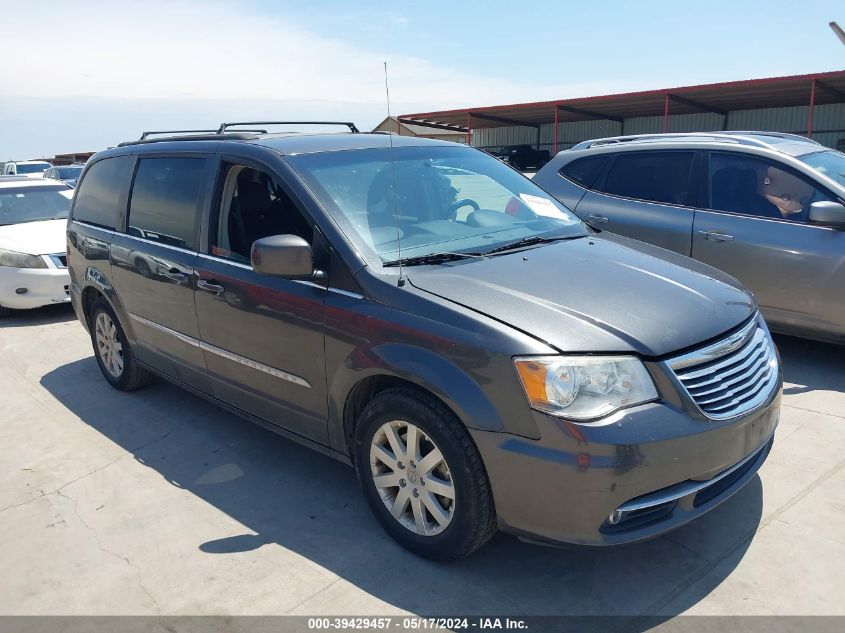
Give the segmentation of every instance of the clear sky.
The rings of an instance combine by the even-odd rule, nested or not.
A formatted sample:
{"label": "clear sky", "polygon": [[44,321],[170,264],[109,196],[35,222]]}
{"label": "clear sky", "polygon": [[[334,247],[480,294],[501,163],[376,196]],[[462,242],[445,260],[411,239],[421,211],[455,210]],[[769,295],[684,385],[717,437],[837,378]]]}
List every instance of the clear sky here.
{"label": "clear sky", "polygon": [[0,40],[3,44],[0,68],[0,160],[30,158],[64,152],[97,150],[137,136],[144,129],[215,126],[223,120],[258,118],[350,118],[368,130],[385,116],[383,61],[388,61],[393,114],[445,108],[581,96],[751,78],[845,69],[845,49],[827,25],[833,19],[845,27],[845,2],[821,0],[711,1],[499,2],[428,1],[424,3],[254,0],[229,1],[157,0],[122,2],[0,0]]}

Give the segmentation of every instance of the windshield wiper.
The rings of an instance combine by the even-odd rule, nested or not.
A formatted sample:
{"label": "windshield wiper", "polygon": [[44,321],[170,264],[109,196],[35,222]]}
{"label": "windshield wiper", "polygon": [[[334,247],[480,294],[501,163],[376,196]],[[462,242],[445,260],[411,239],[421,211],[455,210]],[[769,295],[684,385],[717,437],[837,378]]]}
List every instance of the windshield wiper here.
{"label": "windshield wiper", "polygon": [[388,261],[383,264],[386,267],[405,266],[409,266],[429,264],[436,264],[463,259],[477,257],[482,257],[477,253],[445,252],[437,253]]}
{"label": "windshield wiper", "polygon": [[584,236],[580,235],[571,235],[569,236],[533,236],[524,238],[517,241],[508,243],[483,252],[483,256],[512,250],[538,244],[578,238]]}

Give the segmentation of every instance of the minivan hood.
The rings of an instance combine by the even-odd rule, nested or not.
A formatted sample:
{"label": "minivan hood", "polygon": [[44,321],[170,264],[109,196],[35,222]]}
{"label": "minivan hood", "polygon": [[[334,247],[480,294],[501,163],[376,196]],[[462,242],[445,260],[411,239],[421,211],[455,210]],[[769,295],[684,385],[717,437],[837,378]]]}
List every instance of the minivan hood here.
{"label": "minivan hood", "polygon": [[63,219],[29,222],[4,226],[0,226],[0,248],[6,249],[22,253],[35,255],[64,253],[66,249],[66,236],[67,220]]}
{"label": "minivan hood", "polygon": [[664,249],[619,236],[604,233],[555,243],[480,260],[460,260],[454,264],[406,270],[406,277],[415,287],[462,305],[513,326],[564,352],[632,352],[647,356],[660,356],[693,346],[718,336],[745,321],[756,311],[756,301],[735,279],[711,267]]}

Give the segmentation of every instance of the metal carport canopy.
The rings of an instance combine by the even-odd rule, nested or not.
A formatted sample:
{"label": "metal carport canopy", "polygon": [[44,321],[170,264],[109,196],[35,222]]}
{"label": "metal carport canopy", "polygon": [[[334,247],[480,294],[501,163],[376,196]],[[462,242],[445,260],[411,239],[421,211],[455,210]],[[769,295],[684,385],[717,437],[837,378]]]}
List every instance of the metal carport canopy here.
{"label": "metal carport canopy", "polygon": [[[474,128],[489,128],[507,125],[522,125],[535,128],[542,124],[598,119],[622,120],[633,117],[662,116],[666,119],[671,115],[701,112],[713,112],[724,115],[730,111],[763,108],[809,105],[813,106],[845,101],[845,70],[811,74],[746,80],[579,98],[440,111],[401,115],[400,121],[423,126],[469,132]],[[808,123],[808,132],[812,132],[812,111]]]}

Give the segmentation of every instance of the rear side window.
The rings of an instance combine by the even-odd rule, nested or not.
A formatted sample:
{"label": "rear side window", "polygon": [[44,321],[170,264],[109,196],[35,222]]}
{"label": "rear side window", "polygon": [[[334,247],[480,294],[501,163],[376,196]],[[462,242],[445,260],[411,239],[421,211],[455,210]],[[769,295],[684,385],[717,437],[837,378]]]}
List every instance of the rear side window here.
{"label": "rear side window", "polygon": [[581,158],[573,161],[565,165],[560,169],[559,173],[566,178],[587,189],[591,188],[602,171],[607,162],[609,155],[603,155]]}
{"label": "rear side window", "polygon": [[620,153],[608,172],[601,190],[606,193],[619,196],[654,202],[691,206],[695,204],[693,173],[694,152],[634,152]]}
{"label": "rear side window", "polygon": [[157,158],[141,159],[136,174],[130,201],[127,234],[168,245],[191,250],[195,248],[195,230],[201,207],[206,160],[202,158]]}
{"label": "rear side window", "polygon": [[121,199],[129,184],[133,160],[131,156],[122,156],[100,160],[92,165],[78,187],[72,213],[73,219],[113,230],[119,225],[122,213]]}

